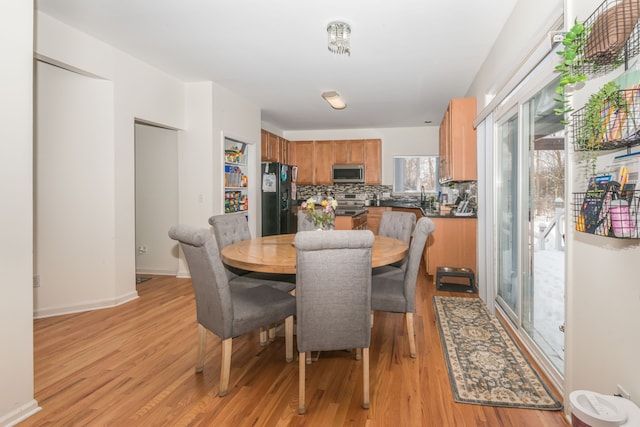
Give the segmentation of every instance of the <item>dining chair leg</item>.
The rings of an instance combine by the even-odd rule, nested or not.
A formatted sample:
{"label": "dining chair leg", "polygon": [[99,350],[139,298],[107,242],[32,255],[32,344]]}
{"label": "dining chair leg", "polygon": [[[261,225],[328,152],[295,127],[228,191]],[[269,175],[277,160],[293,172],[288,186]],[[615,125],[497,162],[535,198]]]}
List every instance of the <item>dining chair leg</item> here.
{"label": "dining chair leg", "polygon": [[406,320],[406,324],[408,337],[409,341],[410,351],[410,357],[415,359],[417,355],[416,348],[415,334],[414,323],[414,317],[413,313],[408,312],[405,314]]}
{"label": "dining chair leg", "polygon": [[371,314],[371,319],[370,324],[371,322],[371,328],[373,327],[374,321],[374,312],[372,309]]}
{"label": "dining chair leg", "polygon": [[203,372],[206,347],[207,331],[203,325],[199,324],[198,326],[199,330],[199,340],[197,354],[196,368],[195,369],[196,373],[200,373]]}
{"label": "dining chair leg", "polygon": [[362,348],[363,382],[363,400],[362,407],[365,409],[369,409],[370,405],[370,390],[369,367],[369,348]]}
{"label": "dining chair leg", "polygon": [[[306,358],[305,356],[306,362],[306,364],[310,365],[311,363],[312,365],[312,352],[310,351],[306,353]],[[304,353],[303,354],[304,356]]]}
{"label": "dining chair leg", "polygon": [[260,341],[260,345],[262,346],[266,346],[268,342],[267,335],[267,330],[264,328],[260,328],[259,331]]}
{"label": "dining chair leg", "polygon": [[221,397],[225,396],[228,392],[229,379],[230,375],[231,354],[232,350],[232,338],[227,338],[222,341],[221,360],[220,387],[218,395]]}
{"label": "dining chair leg", "polygon": [[276,333],[276,326],[275,324],[271,324],[268,331],[268,338],[270,342],[271,342],[275,341]]}
{"label": "dining chair leg", "polygon": [[299,386],[298,409],[298,414],[302,415],[306,413],[305,400],[305,380],[306,356],[304,351],[299,354]]}
{"label": "dining chair leg", "polygon": [[293,325],[294,321],[293,316],[290,316],[285,319],[285,342],[286,362],[288,363],[293,360]]}
{"label": "dining chair leg", "polygon": [[362,357],[362,349],[360,348],[356,348],[356,352],[355,359],[359,361]]}

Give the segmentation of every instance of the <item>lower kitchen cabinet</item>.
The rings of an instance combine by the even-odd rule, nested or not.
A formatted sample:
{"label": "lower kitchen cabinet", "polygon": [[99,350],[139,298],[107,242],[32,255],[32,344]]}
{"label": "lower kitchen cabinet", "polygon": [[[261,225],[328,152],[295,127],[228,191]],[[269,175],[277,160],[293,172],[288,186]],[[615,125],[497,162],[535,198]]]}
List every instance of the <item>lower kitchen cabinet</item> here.
{"label": "lower kitchen cabinet", "polygon": [[335,216],[335,230],[366,230],[367,228],[368,214],[362,214],[354,217],[352,216]]}
{"label": "lower kitchen cabinet", "polygon": [[477,275],[477,256],[476,252],[477,242],[477,218],[441,217],[439,218],[431,218],[435,225],[435,232],[431,234],[427,242],[424,254],[427,269],[427,273],[435,278],[438,267],[459,267],[471,268]]}
{"label": "lower kitchen cabinet", "polygon": [[370,207],[368,206],[364,208],[368,211],[367,216],[367,229],[371,230],[376,236],[378,234],[382,216],[383,212],[387,211],[391,211],[393,209],[390,207]]}

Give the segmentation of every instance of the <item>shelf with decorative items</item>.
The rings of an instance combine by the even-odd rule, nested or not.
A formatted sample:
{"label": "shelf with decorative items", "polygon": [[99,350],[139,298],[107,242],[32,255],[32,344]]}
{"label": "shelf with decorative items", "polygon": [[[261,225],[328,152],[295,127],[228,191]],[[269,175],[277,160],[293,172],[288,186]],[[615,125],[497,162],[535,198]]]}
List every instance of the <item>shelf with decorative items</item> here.
{"label": "shelf with decorative items", "polygon": [[613,82],[609,82],[602,87],[600,91],[592,95],[586,105],[573,113],[570,130],[570,137],[573,142],[575,151],[601,151],[618,149],[640,145],[640,85],[627,89],[622,90]]}
{"label": "shelf with decorative items", "polygon": [[249,206],[248,193],[249,183],[248,181],[247,168],[246,144],[226,139],[224,157],[225,161],[224,166],[224,213],[230,213],[243,212],[248,210]]}
{"label": "shelf with decorative items", "polygon": [[[572,87],[591,78],[604,75],[617,69],[624,64],[626,70],[630,59],[640,54],[640,29],[638,25],[640,17],[640,2],[636,0],[604,0],[588,18],[583,22],[576,21],[570,30],[565,33],[562,43],[563,47],[558,53],[562,59],[556,69],[561,75],[556,92],[558,94],[557,101],[561,103],[560,107],[556,109],[556,114],[563,115],[572,111],[569,99]],[[564,119],[563,123],[568,124]]]}
{"label": "shelf with decorative items", "polygon": [[609,73],[640,53],[640,30],[637,24],[640,18],[640,2],[636,0],[604,0],[583,23],[576,22],[575,26],[567,33],[569,40],[563,43],[570,48],[570,55],[573,60],[571,64],[572,73],[576,75],[583,74],[590,77],[600,76]]}
{"label": "shelf with decorative items", "polygon": [[577,231],[604,237],[630,239],[640,239],[640,190],[626,190],[620,191],[621,184],[615,181],[599,182],[597,177],[592,179],[586,192],[573,193],[573,214],[575,225]]}

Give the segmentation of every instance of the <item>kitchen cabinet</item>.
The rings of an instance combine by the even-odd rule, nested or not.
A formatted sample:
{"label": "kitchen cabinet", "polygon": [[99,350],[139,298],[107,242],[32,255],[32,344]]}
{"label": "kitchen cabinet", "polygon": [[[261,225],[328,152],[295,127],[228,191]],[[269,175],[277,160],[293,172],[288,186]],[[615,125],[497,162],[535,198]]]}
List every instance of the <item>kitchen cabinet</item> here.
{"label": "kitchen cabinet", "polygon": [[366,230],[368,226],[368,216],[366,213],[354,217],[352,216],[336,216],[334,224],[336,230]]}
{"label": "kitchen cabinet", "polygon": [[472,269],[477,275],[477,257],[476,253],[477,239],[477,218],[443,217],[441,218],[431,218],[435,225],[435,232],[430,235],[426,245],[424,254],[428,275],[433,276],[434,282],[438,267],[463,267]]}
{"label": "kitchen cabinet", "polygon": [[332,167],[334,163],[334,141],[330,140],[328,141],[314,141],[314,148],[313,162],[314,170],[314,185],[329,185],[333,184],[332,173]]}
{"label": "kitchen cabinet", "polygon": [[476,132],[473,126],[473,121],[476,115],[476,98],[458,98],[451,100],[446,110],[440,126],[439,135],[439,167],[440,183],[467,181],[477,181],[477,163]]}
{"label": "kitchen cabinet", "polygon": [[314,141],[295,141],[290,143],[290,148],[289,153],[291,164],[297,166],[298,170],[296,185],[314,185],[314,172],[315,168],[314,161],[314,149],[315,145]]}
{"label": "kitchen cabinet", "polygon": [[281,137],[263,129],[261,132],[261,160],[264,162],[276,162],[285,164],[289,164],[289,157],[288,153],[289,145],[289,141]]}
{"label": "kitchen cabinet", "polygon": [[382,163],[381,152],[381,139],[360,139],[358,140],[329,140],[307,141],[291,141],[288,145],[289,164],[298,166],[298,177],[297,184],[304,185],[332,185],[332,168],[334,164],[365,164],[365,183],[371,185],[381,185],[381,167]]}
{"label": "kitchen cabinet", "polygon": [[334,140],[334,164],[365,164],[365,145],[364,140]]}
{"label": "kitchen cabinet", "polygon": [[364,141],[365,163],[365,184],[372,185],[378,185],[382,183],[382,162],[381,147],[382,141],[379,139],[368,139]]}
{"label": "kitchen cabinet", "polygon": [[385,211],[390,211],[393,209],[390,207],[372,207],[368,206],[364,208],[368,211],[367,218],[367,229],[371,230],[376,236],[379,232],[380,225],[382,216]]}

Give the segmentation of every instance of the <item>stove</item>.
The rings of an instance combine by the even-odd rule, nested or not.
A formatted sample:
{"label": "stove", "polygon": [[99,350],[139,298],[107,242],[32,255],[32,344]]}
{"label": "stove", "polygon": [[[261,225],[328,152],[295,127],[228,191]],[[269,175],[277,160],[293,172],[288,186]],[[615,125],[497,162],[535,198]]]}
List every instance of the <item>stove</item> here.
{"label": "stove", "polygon": [[367,211],[364,208],[367,195],[363,193],[340,193],[335,195],[335,198],[338,203],[336,210],[336,215],[349,216],[356,216],[364,213]]}

